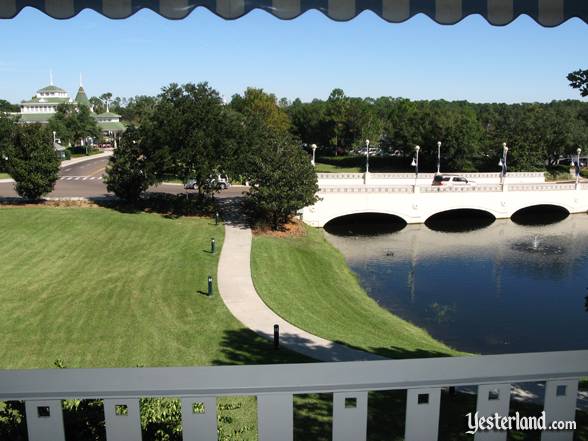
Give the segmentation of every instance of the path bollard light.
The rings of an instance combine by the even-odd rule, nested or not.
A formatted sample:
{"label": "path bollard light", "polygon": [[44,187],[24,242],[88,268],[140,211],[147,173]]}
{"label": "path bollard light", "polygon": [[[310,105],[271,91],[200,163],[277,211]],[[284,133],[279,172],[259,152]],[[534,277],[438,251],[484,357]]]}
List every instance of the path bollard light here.
{"label": "path bollard light", "polygon": [[217,211],[215,214],[215,225],[218,225],[219,221],[219,214]]}
{"label": "path bollard light", "polygon": [[212,276],[208,276],[208,296],[212,296],[213,292],[213,281]]}
{"label": "path bollard light", "polygon": [[279,326],[280,325],[276,324],[274,326],[274,348],[275,350],[279,349]]}
{"label": "path bollard light", "polygon": [[213,237],[211,240],[211,254],[215,254],[215,240]]}

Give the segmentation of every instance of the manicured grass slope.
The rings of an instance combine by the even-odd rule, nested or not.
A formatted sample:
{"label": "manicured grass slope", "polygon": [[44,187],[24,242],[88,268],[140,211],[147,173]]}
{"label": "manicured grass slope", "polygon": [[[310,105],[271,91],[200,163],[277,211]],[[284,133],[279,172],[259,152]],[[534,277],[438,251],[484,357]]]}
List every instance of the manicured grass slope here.
{"label": "manicured grass slope", "polygon": [[[216,290],[216,271],[218,255],[208,253],[211,236],[216,238],[218,251],[222,246],[223,228],[204,218],[167,218],[160,215],[143,213],[127,214],[100,208],[0,208],[0,334],[0,368],[52,368],[56,359],[62,359],[66,367],[188,366],[194,365],[290,362],[305,360],[284,350],[275,355],[269,343],[244,328],[226,309]],[[211,299],[205,295],[209,273],[215,279],[215,294]]]}
{"label": "manicured grass slope", "polygon": [[342,255],[326,241],[321,230],[307,228],[305,237],[278,238],[258,235],[254,238],[252,254],[252,270],[255,286],[263,300],[277,313],[297,326],[322,337],[392,358],[404,358],[446,355],[458,355],[459,353],[432,338],[428,333],[381,308],[377,303],[368,297],[347,265]]}

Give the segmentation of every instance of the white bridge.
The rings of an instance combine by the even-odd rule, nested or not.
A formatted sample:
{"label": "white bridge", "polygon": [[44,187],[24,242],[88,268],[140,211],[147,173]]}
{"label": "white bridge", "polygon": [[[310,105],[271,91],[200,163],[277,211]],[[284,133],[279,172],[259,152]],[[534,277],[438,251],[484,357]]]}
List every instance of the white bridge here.
{"label": "white bridge", "polygon": [[303,209],[302,219],[311,226],[322,227],[331,220],[348,215],[364,213],[377,213],[397,216],[408,224],[423,223],[435,214],[458,209],[472,209],[487,212],[497,218],[509,218],[518,211],[529,207],[546,205],[560,207],[571,213],[583,213],[588,211],[588,183],[580,182],[551,183],[545,182],[543,173],[510,173],[502,183],[498,174],[491,173],[463,174],[468,180],[476,181],[476,185],[469,185],[449,187],[431,186],[434,174],[420,174],[418,181],[413,174],[379,174],[340,173],[336,174],[318,173],[320,202]]}

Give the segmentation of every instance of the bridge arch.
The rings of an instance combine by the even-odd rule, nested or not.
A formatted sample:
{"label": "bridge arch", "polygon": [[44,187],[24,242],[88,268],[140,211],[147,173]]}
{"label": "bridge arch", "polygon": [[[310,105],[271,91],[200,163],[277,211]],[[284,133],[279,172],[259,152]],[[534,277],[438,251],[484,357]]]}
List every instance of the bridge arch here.
{"label": "bridge arch", "polygon": [[331,215],[328,219],[324,219],[322,223],[324,228],[328,231],[331,230],[336,233],[344,234],[344,230],[359,234],[369,234],[375,230],[382,232],[390,232],[397,231],[405,227],[408,223],[404,217],[398,214],[385,211],[386,210],[350,210],[335,215]]}
{"label": "bridge arch", "polygon": [[567,207],[565,205],[558,202],[559,203],[541,203],[529,205],[519,208],[510,215],[513,222],[525,225],[541,225],[558,222],[568,217],[572,211]]}
{"label": "bridge arch", "polygon": [[425,221],[425,225],[434,231],[451,232],[457,232],[470,231],[484,228],[493,223],[496,219],[496,215],[486,209],[464,207],[458,208],[444,209],[428,216]]}

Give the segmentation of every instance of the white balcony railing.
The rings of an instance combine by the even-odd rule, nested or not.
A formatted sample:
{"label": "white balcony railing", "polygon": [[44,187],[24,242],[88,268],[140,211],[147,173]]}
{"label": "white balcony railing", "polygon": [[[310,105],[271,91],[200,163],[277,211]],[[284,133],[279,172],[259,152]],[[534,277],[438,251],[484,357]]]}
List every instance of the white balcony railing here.
{"label": "white balcony railing", "polygon": [[[64,432],[61,399],[103,399],[107,441],[139,441],[141,437],[139,397],[180,397],[182,406],[183,440],[213,441],[217,439],[216,396],[257,396],[259,441],[293,441],[293,394],[333,392],[333,441],[365,441],[367,429],[367,399],[369,391],[407,389],[405,432],[405,441],[432,441],[438,439],[441,388],[451,386],[478,385],[477,410],[481,416],[508,415],[511,383],[545,381],[544,408],[548,421],[574,421],[576,409],[579,379],[588,375],[588,351],[556,352],[409,360],[278,365],[177,368],[23,370],[0,371],[0,401],[25,400],[29,441],[64,441]],[[542,441],[572,441],[572,431],[547,431],[542,434]],[[477,432],[475,440],[506,440],[506,432]],[[204,413],[193,413],[196,402],[204,406]],[[126,415],[116,414],[117,406],[126,406]]]}

